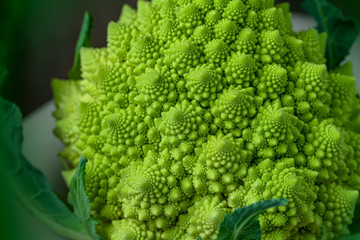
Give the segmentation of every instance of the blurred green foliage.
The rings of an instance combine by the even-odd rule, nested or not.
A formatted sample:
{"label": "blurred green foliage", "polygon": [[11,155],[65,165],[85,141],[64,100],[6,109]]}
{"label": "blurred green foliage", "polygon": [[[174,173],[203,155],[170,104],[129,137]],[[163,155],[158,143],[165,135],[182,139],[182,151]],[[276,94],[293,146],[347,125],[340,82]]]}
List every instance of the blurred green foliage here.
{"label": "blurred green foliage", "polygon": [[360,22],[360,16],[359,12],[360,6],[360,1],[356,0],[328,0],[342,10],[345,16],[351,16],[357,19],[358,22]]}
{"label": "blurred green foliage", "polygon": [[0,5],[0,63],[7,67],[9,74],[6,82],[0,92],[8,99],[16,103],[20,108],[25,116],[53,97],[50,85],[51,79],[55,77],[62,78],[67,78],[67,74],[72,65],[75,47],[83,16],[85,11],[89,11],[94,17],[93,46],[100,47],[106,44],[107,23],[112,20],[116,21],[120,14],[122,5],[126,3],[135,6],[137,1],[131,0],[106,0],[102,1],[92,0],[1,0]]}
{"label": "blurred green foliage", "polygon": [[[0,197],[0,239],[7,239],[20,240],[19,226],[14,209],[13,202],[13,198],[11,194],[11,190],[9,184],[9,178],[7,170],[6,172],[7,167],[3,158],[7,156],[3,154],[2,150],[4,149],[0,148],[0,190],[1,188]],[[7,117],[6,108],[4,108],[4,102],[0,95],[0,124]],[[0,65],[0,85],[6,77],[7,72],[6,68]],[[0,125],[0,142],[3,143],[3,141],[9,141],[2,135],[3,131],[2,125]]]}
{"label": "blurred green foliage", "polygon": [[8,240],[6,239],[20,240],[19,235],[19,226],[16,219],[16,215],[14,213],[14,206],[13,206],[7,179],[5,175],[3,163],[3,161],[0,161],[0,187],[1,191],[0,202],[0,239]]}
{"label": "blurred green foliage", "polygon": [[23,46],[24,36],[26,25],[26,16],[25,12],[28,7],[28,1],[22,0],[12,0],[10,1],[6,0],[4,1],[0,1],[0,65],[1,65],[8,69],[8,75],[1,88],[0,94],[16,103],[20,105],[24,100],[24,88],[18,88],[16,92],[14,87],[23,85],[23,76],[24,63],[21,57],[24,51]]}

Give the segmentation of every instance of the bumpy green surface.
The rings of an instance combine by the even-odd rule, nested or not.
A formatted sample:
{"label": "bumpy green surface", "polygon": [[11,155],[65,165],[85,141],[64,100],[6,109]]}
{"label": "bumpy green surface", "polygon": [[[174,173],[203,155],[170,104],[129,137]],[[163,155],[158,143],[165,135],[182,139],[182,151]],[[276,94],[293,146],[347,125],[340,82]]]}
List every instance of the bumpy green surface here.
{"label": "bumpy green surface", "polygon": [[298,33],[292,31],[288,4],[274,6],[270,0],[155,0],[151,2],[139,1],[137,11],[126,7],[119,21],[109,23],[107,49],[83,48],[81,52],[82,80],[53,81],[57,110],[54,114],[58,120],[55,132],[67,146],[61,154],[75,167],[82,153],[89,159],[86,169],[86,184],[95,217],[99,219],[108,239],[195,239],[200,236],[205,240],[216,238],[219,224],[225,215],[240,207],[271,198],[287,198],[289,205],[271,209],[260,216],[262,239],[320,239],[324,225],[330,239],[348,233],[347,227],[351,222],[360,187],[360,102],[356,95],[355,80],[348,66],[329,72],[324,64],[326,60],[324,56],[326,36],[313,29]]}

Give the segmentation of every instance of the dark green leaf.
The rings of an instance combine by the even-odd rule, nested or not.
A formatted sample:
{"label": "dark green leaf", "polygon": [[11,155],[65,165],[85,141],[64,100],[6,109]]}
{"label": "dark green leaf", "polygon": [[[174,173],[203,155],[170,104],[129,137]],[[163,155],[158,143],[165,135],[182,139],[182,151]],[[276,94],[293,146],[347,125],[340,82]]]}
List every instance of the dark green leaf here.
{"label": "dark green leaf", "polygon": [[195,240],[202,240],[201,237],[199,237]]}
{"label": "dark green leaf", "polygon": [[354,218],[352,219],[352,223],[349,227],[350,233],[353,234],[360,233],[360,203],[358,203],[355,208],[354,214]]}
{"label": "dark green leaf", "polygon": [[0,88],[1,86],[2,85],[7,73],[7,69],[5,67],[1,66],[0,67]]}
{"label": "dark green leaf", "polygon": [[360,233],[357,234],[351,235],[350,235],[337,238],[337,240],[359,240],[360,238]]}
{"label": "dark green leaf", "polygon": [[345,58],[348,54],[353,44],[357,38],[359,33],[359,28],[355,20],[349,17],[345,17],[339,9],[325,0],[305,0],[302,5],[303,9],[311,15],[317,21],[318,25],[317,29],[321,32],[326,32],[327,36],[326,57],[328,61],[327,64],[329,69],[335,69]]}
{"label": "dark green leaf", "polygon": [[13,104],[0,98],[0,159],[3,160],[9,174],[11,189],[15,196],[32,215],[48,226],[62,235],[72,239],[90,239],[82,223],[64,204],[56,195],[52,190],[50,185],[47,179],[39,170],[32,166],[24,156],[22,152],[22,142],[23,138],[22,131],[22,117],[18,108]]}
{"label": "dark green leaf", "polygon": [[246,207],[237,209],[231,214],[226,214],[224,220],[220,223],[219,228],[219,232],[217,240],[247,240],[260,239],[261,232],[258,218],[261,213],[270,208],[285,205],[289,202],[285,199],[271,199],[256,203]]}
{"label": "dark green leaf", "polygon": [[91,35],[93,24],[93,19],[90,13],[86,12],[85,13],[81,29],[76,46],[74,60],[73,66],[71,70],[69,71],[68,75],[70,79],[75,79],[73,80],[81,79],[81,70],[80,55],[80,51],[82,47],[90,47],[91,45]]}
{"label": "dark green leaf", "polygon": [[93,240],[98,240],[102,239],[97,233],[95,228],[98,223],[97,220],[92,217],[90,213],[91,207],[91,203],[86,191],[85,180],[85,168],[87,160],[84,156],[82,156],[79,163],[75,173],[71,180],[69,196],[68,197],[68,201],[74,208],[75,213],[81,220],[86,227],[88,232]]}

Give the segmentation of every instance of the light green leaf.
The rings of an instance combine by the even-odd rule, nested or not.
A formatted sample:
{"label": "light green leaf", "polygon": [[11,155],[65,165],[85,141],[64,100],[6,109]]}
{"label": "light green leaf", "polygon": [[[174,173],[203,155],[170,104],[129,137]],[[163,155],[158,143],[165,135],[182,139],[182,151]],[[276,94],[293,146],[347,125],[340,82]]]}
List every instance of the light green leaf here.
{"label": "light green leaf", "polygon": [[226,214],[224,220],[220,223],[219,228],[219,232],[217,240],[256,240],[260,239],[261,232],[260,225],[258,218],[261,213],[270,208],[285,205],[289,202],[285,199],[271,199],[269,200],[261,201],[252,205],[241,208],[236,209],[232,214]]}
{"label": "light green leaf", "polygon": [[340,9],[336,8],[336,7],[325,0],[305,0],[302,5],[303,9],[311,15],[317,21],[318,25],[317,29],[321,32],[326,32],[327,36],[327,42],[326,57],[328,61],[327,63],[329,70],[335,69],[345,58],[348,54],[353,44],[357,38],[359,34],[359,28],[355,20],[349,17],[344,16]]}
{"label": "light green leaf", "polygon": [[88,240],[89,237],[82,223],[65,205],[52,190],[50,185],[47,179],[39,170],[32,166],[24,156],[22,152],[22,143],[23,139],[22,130],[22,117],[18,108],[13,104],[0,98],[0,158],[6,166],[12,191],[15,196],[32,215],[58,233],[71,239],[82,240]]}
{"label": "light green leaf", "polygon": [[82,221],[93,240],[98,240],[103,239],[96,233],[96,225],[98,224],[97,220],[92,217],[90,213],[91,207],[91,203],[86,191],[85,180],[85,168],[87,160],[84,156],[82,156],[79,163],[75,173],[71,180],[69,196],[68,197],[68,201],[74,208],[75,213]]}
{"label": "light green leaf", "polygon": [[93,24],[93,18],[90,13],[86,12],[85,12],[83,21],[81,29],[76,46],[74,60],[73,66],[71,70],[69,71],[68,75],[70,79],[75,79],[73,80],[81,79],[81,70],[80,55],[80,51],[82,47],[91,47],[91,36]]}

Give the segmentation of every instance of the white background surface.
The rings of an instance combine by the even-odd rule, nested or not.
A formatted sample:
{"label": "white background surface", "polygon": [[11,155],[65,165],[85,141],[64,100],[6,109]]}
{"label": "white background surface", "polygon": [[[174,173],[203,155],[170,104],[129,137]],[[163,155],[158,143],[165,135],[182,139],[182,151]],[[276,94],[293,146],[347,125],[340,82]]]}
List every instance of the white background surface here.
{"label": "white background surface", "polygon": [[[53,130],[55,125],[55,121],[51,114],[55,109],[53,101],[50,101],[25,118],[23,124],[24,138],[23,151],[28,160],[30,160],[34,166],[38,167],[45,175],[49,180],[55,191],[64,196],[66,195],[66,188],[61,176],[62,165],[56,154],[61,151],[63,147],[61,143],[53,134]],[[55,240],[63,240],[65,239],[42,224],[29,215],[22,207],[18,205],[18,216],[26,226],[24,234],[28,239]],[[360,93],[360,40],[359,37],[351,51],[351,55],[346,59],[352,61],[355,75],[357,79],[357,87]],[[313,20],[303,15],[293,14],[294,31],[304,30],[310,27],[314,27],[315,23]]]}

